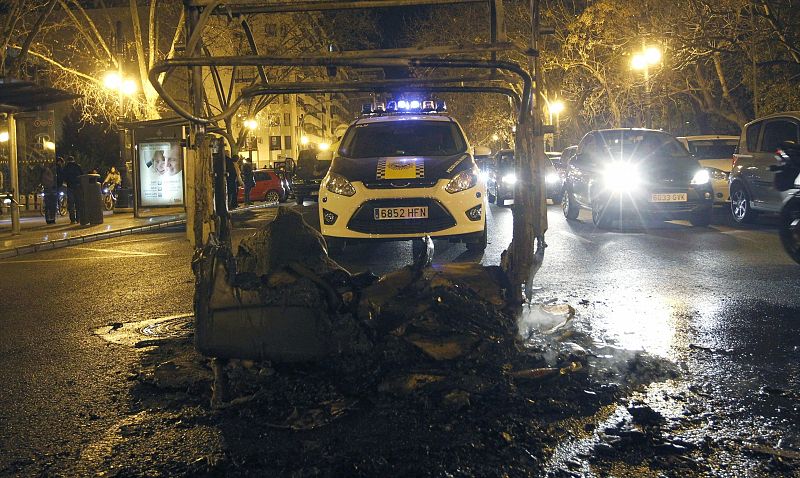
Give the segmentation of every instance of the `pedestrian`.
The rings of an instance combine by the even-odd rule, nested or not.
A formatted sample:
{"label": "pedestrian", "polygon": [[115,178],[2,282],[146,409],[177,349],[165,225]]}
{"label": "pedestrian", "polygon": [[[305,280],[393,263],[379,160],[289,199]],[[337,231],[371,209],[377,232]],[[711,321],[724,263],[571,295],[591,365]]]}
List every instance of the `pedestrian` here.
{"label": "pedestrian", "polygon": [[226,180],[227,184],[228,204],[229,210],[237,209],[238,205],[238,186],[243,183],[238,165],[238,155],[235,160],[226,152],[225,158],[226,164],[226,174],[227,176]]}
{"label": "pedestrian", "polygon": [[55,162],[48,162],[44,164],[40,173],[40,182],[43,188],[43,206],[45,214],[45,219],[47,224],[54,224],[56,221],[56,215],[58,191],[56,168]]}
{"label": "pedestrian", "polygon": [[252,204],[250,198],[250,193],[252,189],[256,185],[253,167],[252,163],[246,160],[242,160],[243,164],[242,169],[242,178],[244,185],[244,195],[245,205],[249,206]]}
{"label": "pedestrian", "polygon": [[68,207],[70,219],[70,223],[74,224],[80,221],[81,198],[80,181],[79,177],[83,174],[83,170],[75,160],[73,156],[68,156],[67,161],[63,169],[63,179],[67,187],[67,195]]}

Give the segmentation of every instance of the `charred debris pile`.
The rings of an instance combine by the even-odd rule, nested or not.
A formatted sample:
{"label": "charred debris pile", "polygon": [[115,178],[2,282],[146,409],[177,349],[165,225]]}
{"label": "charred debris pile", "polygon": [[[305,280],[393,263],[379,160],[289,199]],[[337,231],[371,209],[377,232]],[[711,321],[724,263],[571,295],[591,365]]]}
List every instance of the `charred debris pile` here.
{"label": "charred debris pile", "polygon": [[[532,471],[541,466],[551,447],[577,419],[588,418],[638,384],[660,379],[672,373],[662,363],[638,354],[619,359],[571,328],[572,308],[566,305],[550,308],[527,306],[521,312],[506,302],[507,282],[500,268],[471,263],[431,265],[432,245],[411,265],[379,278],[369,273],[351,274],[327,256],[323,238],[293,211],[282,207],[274,220],[240,243],[236,255],[221,245],[211,244],[193,261],[196,275],[196,347],[204,356],[228,359],[221,373],[226,386],[226,403],[220,413],[247,429],[260,429],[259,437],[301,432],[315,450],[312,456],[275,441],[268,468],[294,470],[302,474],[321,468],[352,474],[355,459],[360,470],[429,475],[459,468],[467,475],[493,476],[517,469]],[[245,332],[231,335],[230,322],[244,328]],[[242,431],[240,445],[250,442]]]}

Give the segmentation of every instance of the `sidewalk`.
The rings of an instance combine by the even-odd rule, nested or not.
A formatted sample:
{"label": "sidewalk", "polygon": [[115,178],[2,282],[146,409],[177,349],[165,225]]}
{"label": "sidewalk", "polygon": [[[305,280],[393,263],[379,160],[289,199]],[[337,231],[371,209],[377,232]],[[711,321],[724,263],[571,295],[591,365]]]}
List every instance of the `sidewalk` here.
{"label": "sidewalk", "polygon": [[[21,211],[21,234],[12,236],[10,214],[0,215],[0,259],[12,257],[40,251],[53,249],[127,235],[153,231],[169,227],[186,224],[185,213],[139,218],[134,218],[132,212],[120,213],[104,212],[103,224],[82,226],[78,224],[70,224],[68,218],[59,216],[56,224],[48,225],[38,211]],[[247,207],[241,207],[229,212],[233,215],[252,210],[274,207],[277,203],[262,203]]]}
{"label": "sidewalk", "polygon": [[185,214],[179,214],[141,218],[134,218],[132,212],[122,213],[104,212],[103,224],[91,225],[70,224],[68,218],[58,216],[56,224],[47,225],[39,212],[22,212],[21,223],[21,233],[17,235],[11,234],[11,222],[9,214],[0,215],[0,259],[46,250],[132,234],[152,231],[172,226],[186,224]]}

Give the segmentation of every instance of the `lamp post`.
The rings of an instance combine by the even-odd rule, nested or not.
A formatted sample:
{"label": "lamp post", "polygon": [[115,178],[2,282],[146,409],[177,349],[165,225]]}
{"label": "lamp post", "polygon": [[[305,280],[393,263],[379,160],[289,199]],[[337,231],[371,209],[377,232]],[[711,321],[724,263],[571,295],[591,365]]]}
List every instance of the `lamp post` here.
{"label": "lamp post", "polygon": [[[553,142],[553,151],[560,151],[559,145],[560,137],[560,114],[564,111],[565,107],[564,103],[560,100],[556,100],[548,103],[548,107],[550,124],[554,124],[555,126]],[[555,115],[555,123],[553,123],[553,115]]]}
{"label": "lamp post", "polygon": [[662,53],[658,47],[652,46],[650,47],[644,47],[641,52],[634,54],[631,59],[631,69],[643,72],[645,84],[645,127],[652,128],[651,101],[650,76],[650,67],[659,64],[662,59]]}
{"label": "lamp post", "polygon": [[246,142],[248,150],[248,155],[249,161],[251,165],[253,164],[252,151],[252,145],[250,144],[250,140],[252,132],[258,127],[258,123],[256,119],[249,118],[244,121],[244,125],[248,133],[247,132]]}

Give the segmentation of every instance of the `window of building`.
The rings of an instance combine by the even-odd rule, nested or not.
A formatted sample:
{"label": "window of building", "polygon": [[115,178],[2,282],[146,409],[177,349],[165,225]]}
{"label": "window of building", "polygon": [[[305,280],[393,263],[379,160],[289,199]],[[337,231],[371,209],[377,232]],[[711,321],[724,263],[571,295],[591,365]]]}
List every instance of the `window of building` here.
{"label": "window of building", "polygon": [[290,135],[286,135],[285,137],[284,135],[284,149],[292,149],[292,138]]}

